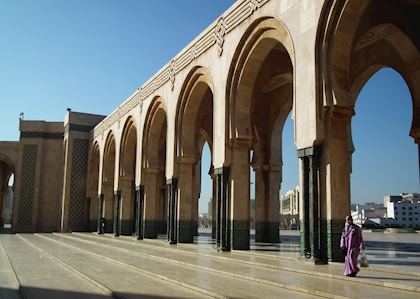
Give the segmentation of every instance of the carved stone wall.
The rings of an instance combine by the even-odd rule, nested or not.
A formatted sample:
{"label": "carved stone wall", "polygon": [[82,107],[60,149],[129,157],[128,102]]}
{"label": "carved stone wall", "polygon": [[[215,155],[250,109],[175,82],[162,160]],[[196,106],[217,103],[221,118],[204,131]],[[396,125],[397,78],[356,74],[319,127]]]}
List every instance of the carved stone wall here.
{"label": "carved stone wall", "polygon": [[18,225],[32,225],[33,203],[35,182],[36,170],[37,157],[38,147],[37,145],[23,145],[22,175],[21,177],[20,198],[18,216]]}
{"label": "carved stone wall", "polygon": [[87,224],[87,202],[85,194],[86,194],[86,186],[87,170],[88,160],[89,140],[79,139],[74,139],[73,144],[72,167],[71,171],[70,194],[69,226],[73,229],[83,229]]}

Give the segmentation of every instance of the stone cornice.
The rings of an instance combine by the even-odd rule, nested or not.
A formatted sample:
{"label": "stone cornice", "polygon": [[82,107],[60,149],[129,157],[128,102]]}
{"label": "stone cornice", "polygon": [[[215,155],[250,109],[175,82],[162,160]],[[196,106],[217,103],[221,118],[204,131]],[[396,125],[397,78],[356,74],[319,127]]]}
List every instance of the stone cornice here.
{"label": "stone cornice", "polygon": [[125,101],[119,107],[96,126],[92,137],[96,138],[121,118],[126,115],[129,111],[138,105],[142,106],[143,100],[154,93],[155,91],[169,81],[171,84],[171,89],[173,89],[177,74],[188,66],[197,58],[214,46],[217,45],[219,55],[223,55],[223,45],[228,34],[261,7],[271,0],[243,0],[236,3],[214,22],[167,64]]}

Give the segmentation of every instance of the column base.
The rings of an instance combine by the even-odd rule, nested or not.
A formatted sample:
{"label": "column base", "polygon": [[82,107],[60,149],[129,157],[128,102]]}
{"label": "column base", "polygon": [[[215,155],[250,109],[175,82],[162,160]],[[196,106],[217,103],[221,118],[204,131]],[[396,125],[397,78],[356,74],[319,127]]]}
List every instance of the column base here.
{"label": "column base", "polygon": [[194,241],[194,222],[196,221],[190,220],[178,220],[178,242],[181,243],[193,243]]}
{"label": "column base", "polygon": [[113,225],[114,227],[113,221],[108,221],[107,219],[107,222],[105,226],[104,232],[107,233],[113,233]]}
{"label": "column base", "polygon": [[98,224],[97,219],[90,219],[89,222],[88,227],[88,231],[91,232],[95,232],[99,229],[97,229]]}
{"label": "column base", "polygon": [[159,234],[167,234],[167,221],[157,220],[159,228],[158,233]]}
{"label": "column base", "polygon": [[157,220],[144,220],[144,232],[143,237],[146,238],[153,239],[157,238],[160,227],[159,226],[159,221]]}
{"label": "column base", "polygon": [[279,222],[271,222],[266,221],[262,222],[256,222],[255,235],[255,241],[257,242],[270,243],[280,243],[279,228]]}
{"label": "column base", "polygon": [[300,255],[302,258],[307,260],[312,258],[312,255],[310,247],[310,241],[309,230],[307,231],[308,235],[306,235],[307,238],[305,241],[305,234],[306,234],[305,227],[305,223],[302,219],[301,223],[300,236]]}
{"label": "column base", "polygon": [[321,244],[321,257],[322,259],[334,262],[344,262],[344,256],[340,247],[340,241],[342,232],[344,225],[345,220],[320,220]]}
{"label": "column base", "polygon": [[122,220],[121,221],[121,226],[120,231],[121,229],[121,235],[131,236],[132,235],[136,232],[134,231],[133,230],[133,221],[129,219],[130,220],[124,219]]}
{"label": "column base", "polygon": [[193,234],[194,236],[198,236],[199,235],[198,232],[198,221],[193,221]]}
{"label": "column base", "polygon": [[324,265],[329,263],[325,260],[319,259],[312,258],[314,257],[308,258],[304,256],[301,256],[297,258],[299,261],[303,261],[310,264],[317,265]]}
{"label": "column base", "polygon": [[250,246],[250,221],[246,220],[233,220],[231,225],[232,231],[232,235],[231,248],[235,250],[249,250]]}
{"label": "column base", "polygon": [[216,221],[214,220],[212,220],[212,227],[211,236],[214,240],[216,237]]}

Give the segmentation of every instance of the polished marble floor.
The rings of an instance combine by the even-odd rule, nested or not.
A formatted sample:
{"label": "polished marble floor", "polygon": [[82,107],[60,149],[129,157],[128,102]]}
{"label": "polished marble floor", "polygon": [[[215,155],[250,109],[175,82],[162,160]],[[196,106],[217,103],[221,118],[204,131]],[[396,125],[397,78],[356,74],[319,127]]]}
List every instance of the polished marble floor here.
{"label": "polished marble floor", "polygon": [[341,264],[315,265],[297,260],[298,238],[296,232],[282,232],[282,243],[275,246],[264,244],[253,244],[250,251],[219,252],[214,249],[208,232],[202,231],[195,244],[168,245],[163,239],[138,241],[131,237],[114,238],[110,235],[100,236],[91,233],[55,234],[32,234],[0,235],[0,298],[211,298],[280,298],[284,296],[294,298],[420,298],[420,274],[415,267],[406,272],[404,266],[384,268],[393,260],[392,255],[376,255],[376,251],[385,254],[385,250],[392,248],[396,252],[394,258],[405,259],[406,263],[419,261],[416,239],[417,235],[408,236],[374,235],[364,234],[369,249],[372,253],[371,268],[363,269],[356,278],[343,277]]}
{"label": "polished marble floor", "polygon": [[[420,273],[420,233],[391,233],[364,231],[363,236],[367,248],[366,251],[369,262],[372,267],[399,269],[403,271],[410,271]],[[256,252],[296,258],[299,256],[299,232],[289,230],[280,232],[281,244],[273,244],[254,243],[254,231],[251,229],[251,249]],[[211,239],[211,233],[210,229],[200,229],[200,234],[195,241],[200,244],[205,244],[209,245],[213,243]]]}

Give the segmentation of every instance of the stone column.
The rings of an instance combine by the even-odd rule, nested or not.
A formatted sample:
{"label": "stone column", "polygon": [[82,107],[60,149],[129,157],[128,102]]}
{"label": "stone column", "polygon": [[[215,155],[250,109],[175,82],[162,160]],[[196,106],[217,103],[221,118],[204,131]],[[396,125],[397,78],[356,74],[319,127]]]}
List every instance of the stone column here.
{"label": "stone column", "polygon": [[177,244],[177,223],[178,225],[177,208],[178,205],[177,200],[177,190],[178,186],[176,177],[171,179],[167,180],[167,198],[168,202],[167,206],[168,210],[167,216],[168,214],[167,228],[168,240],[170,244]]}
{"label": "stone column", "polygon": [[216,235],[216,245],[218,250],[227,251],[231,250],[231,242],[232,236],[231,232],[230,209],[230,201],[228,187],[229,189],[229,169],[225,167],[221,167],[223,168],[214,169],[215,180],[215,193],[215,197],[212,199],[215,203],[215,214],[211,216],[215,217]]}
{"label": "stone column", "polygon": [[104,194],[100,194],[100,195],[98,198],[98,203],[97,220],[97,233],[99,234],[103,234],[104,232],[103,228],[102,227],[102,219],[104,211]]}
{"label": "stone column", "polygon": [[145,182],[145,188],[144,192],[145,196],[144,203],[144,238],[157,238],[159,228],[158,213],[158,201],[160,200],[159,187],[159,176],[160,172],[158,168],[147,168],[144,170]]}
{"label": "stone column", "polygon": [[279,233],[279,192],[281,177],[279,167],[264,165],[255,165],[254,167],[256,184],[255,213],[255,220],[256,242],[275,243],[280,242]]}
{"label": "stone column", "polygon": [[301,185],[301,192],[299,200],[300,202],[300,210],[299,214],[300,226],[300,253],[302,257],[311,258],[310,239],[309,212],[309,161],[305,157],[305,151],[298,151],[298,156],[300,159],[299,163],[300,167]]}
{"label": "stone column", "polygon": [[166,178],[161,175],[165,172],[162,170],[159,183],[159,191],[158,216],[158,222],[159,220],[158,227],[159,227],[158,234],[167,234],[167,214],[166,216],[167,210],[166,187],[166,183],[165,179]]}
{"label": "stone column", "polygon": [[[6,191],[0,190],[0,232],[3,228],[4,224],[4,220],[6,217],[5,213],[6,207],[5,209],[7,202],[7,196],[6,198],[7,193]],[[2,185],[1,187],[3,187]],[[7,186],[7,183],[6,184]]]}
{"label": "stone column", "polygon": [[419,183],[420,181],[420,129],[416,129],[418,130],[415,130],[415,133],[414,138],[415,142],[418,146],[418,161],[419,177]]}
{"label": "stone column", "polygon": [[194,172],[194,183],[195,181],[194,192],[192,209],[193,229],[193,234],[194,236],[198,236],[198,225],[199,219],[199,202],[201,191],[201,160],[199,160],[195,163]]}
{"label": "stone column", "polygon": [[178,192],[178,221],[177,225],[178,231],[178,237],[177,241],[181,243],[193,243],[193,239],[194,233],[193,229],[194,227],[193,210],[195,210],[194,200],[193,199],[195,195],[194,188],[195,184],[194,179],[194,174],[195,162],[193,158],[187,157],[181,157],[180,162],[179,169]]}
{"label": "stone column", "polygon": [[302,209],[303,215],[303,219],[301,227],[301,255],[311,259],[314,263],[321,263],[322,261],[321,253],[320,234],[320,229],[319,188],[318,190],[319,182],[319,163],[320,147],[315,146],[313,147],[298,150],[298,156],[302,161],[302,193],[303,205]]}
{"label": "stone column", "polygon": [[345,217],[350,214],[350,185],[351,163],[351,151],[349,151],[348,132],[348,128],[351,118],[354,114],[354,109],[347,107],[336,107],[331,109],[326,120],[327,133],[322,152],[320,169],[321,187],[321,241],[321,255],[323,258],[328,257],[328,261],[344,261],[344,257],[339,247],[340,240],[342,229],[344,225]]}
{"label": "stone column", "polygon": [[144,186],[140,185],[142,186],[137,187],[135,192],[136,202],[136,236],[138,240],[140,240],[144,238],[144,222],[143,224],[144,218]]}
{"label": "stone column", "polygon": [[280,200],[279,195],[281,180],[281,166],[277,165],[270,165],[268,175],[268,198],[266,202],[266,216],[267,214],[266,237],[265,242],[274,243],[280,243],[280,238],[279,228],[280,224],[279,222]]}
{"label": "stone column", "polygon": [[216,186],[217,188],[215,172],[213,165],[211,168],[210,175],[212,182],[212,189],[211,208],[211,213],[212,233],[212,238],[216,240],[216,203],[217,191]]}
{"label": "stone column", "polygon": [[249,146],[247,141],[235,141],[232,155],[232,159],[230,173],[230,183],[229,187],[230,199],[230,208],[229,219],[232,232],[231,244],[231,249],[248,250],[250,245],[250,174],[249,151]]}
{"label": "stone column", "polygon": [[114,200],[113,183],[111,182],[104,182],[102,185],[103,194],[104,198],[104,204],[103,206],[104,212],[103,214],[106,222],[105,229],[104,233],[111,233],[113,232],[114,212]]}
{"label": "stone column", "polygon": [[121,176],[119,182],[121,190],[121,235],[131,235],[135,232],[133,229],[133,225],[135,217],[134,212],[135,203],[134,192],[134,181],[132,177]]}
{"label": "stone column", "polygon": [[113,232],[114,236],[120,236],[121,232],[121,192],[120,190],[116,190],[118,191],[114,192],[114,217]]}

